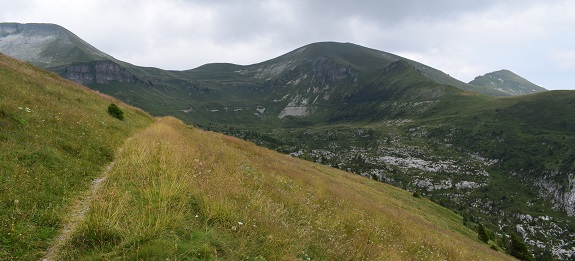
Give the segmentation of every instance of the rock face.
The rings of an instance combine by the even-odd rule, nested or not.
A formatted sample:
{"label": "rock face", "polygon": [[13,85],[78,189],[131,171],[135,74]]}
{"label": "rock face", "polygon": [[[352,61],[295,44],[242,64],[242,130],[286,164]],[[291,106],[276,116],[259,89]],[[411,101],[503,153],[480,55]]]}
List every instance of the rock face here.
{"label": "rock face", "polygon": [[130,83],[136,81],[136,77],[118,64],[111,61],[98,61],[94,62],[77,64],[63,67],[56,71],[63,77],[83,85],[98,84],[106,84],[110,82],[115,81],[122,83]]}
{"label": "rock face", "polygon": [[53,57],[43,56],[42,53],[50,43],[56,41],[56,39],[65,37],[62,31],[56,26],[36,26],[24,24],[4,23],[6,24],[0,24],[0,49],[4,54],[26,61],[44,64],[51,64]]}
{"label": "rock face", "polygon": [[563,210],[570,216],[575,216],[575,175],[571,174],[566,175],[561,174],[567,176],[567,180],[560,182],[553,181],[555,177],[562,173],[556,172],[551,173],[546,173],[543,178],[539,179],[534,183],[540,190],[540,194],[545,197],[550,198],[555,208]]}

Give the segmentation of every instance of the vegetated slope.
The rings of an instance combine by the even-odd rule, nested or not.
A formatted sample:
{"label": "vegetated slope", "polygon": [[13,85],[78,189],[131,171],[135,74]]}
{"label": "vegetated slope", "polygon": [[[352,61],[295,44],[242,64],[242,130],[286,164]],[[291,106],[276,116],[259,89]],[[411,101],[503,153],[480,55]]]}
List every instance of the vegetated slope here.
{"label": "vegetated slope", "polygon": [[461,217],[423,198],[416,198],[406,191],[359,176],[273,152],[238,139],[189,127],[178,120],[169,117],[163,118],[125,143],[124,149],[98,192],[85,220],[60,254],[62,259],[82,260],[95,258],[100,259],[225,259],[286,260],[297,259],[346,260],[446,260],[503,260],[511,258],[476,241],[476,234],[463,226]]}
{"label": "vegetated slope", "polygon": [[[503,235],[518,233],[531,245],[536,256],[542,258],[550,255],[566,259],[573,255],[571,238],[575,205],[571,199],[574,194],[572,173],[575,169],[573,164],[575,137],[575,91],[553,91],[521,96],[500,98],[481,95],[430,82],[417,75],[407,62],[394,62],[381,72],[394,70],[392,78],[383,73],[369,85],[341,100],[345,107],[330,116],[330,121],[309,121],[305,124],[281,128],[267,128],[257,125],[247,127],[208,125],[204,127],[234,135],[285,153],[350,171],[407,189],[417,191],[437,202],[462,214],[472,228],[474,223],[484,223],[488,229]],[[507,239],[505,235],[501,239],[493,238],[503,248]],[[306,117],[288,119],[291,123],[304,122]]]}
{"label": "vegetated slope", "polygon": [[[79,195],[89,187],[92,179],[99,176],[109,162],[113,160],[116,148],[137,129],[142,128],[151,123],[151,118],[146,113],[128,106],[113,98],[100,94],[62,78],[53,73],[38,69],[0,54],[0,148],[0,259],[5,260],[23,259],[28,260],[37,260],[41,258],[60,228],[69,206]],[[125,118],[121,121],[107,114],[107,107],[112,103],[116,103],[123,109]]]}
{"label": "vegetated slope", "polygon": [[521,95],[535,93],[537,92],[548,91],[544,88],[534,84],[512,72],[508,70],[501,70],[489,73],[482,76],[478,76],[472,81],[468,84],[489,87],[498,90],[502,91],[511,95]]}

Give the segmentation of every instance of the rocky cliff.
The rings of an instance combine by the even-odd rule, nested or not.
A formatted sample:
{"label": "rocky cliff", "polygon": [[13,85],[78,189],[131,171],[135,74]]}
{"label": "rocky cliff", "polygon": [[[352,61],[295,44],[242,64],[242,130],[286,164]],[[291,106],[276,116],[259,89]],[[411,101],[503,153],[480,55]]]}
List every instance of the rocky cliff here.
{"label": "rocky cliff", "polygon": [[83,85],[98,84],[106,84],[110,82],[115,81],[122,83],[130,83],[136,81],[136,77],[128,71],[116,63],[111,61],[103,60],[102,61],[98,61],[86,63],[73,64],[68,66],[64,66],[56,69],[57,72],[63,77]]}

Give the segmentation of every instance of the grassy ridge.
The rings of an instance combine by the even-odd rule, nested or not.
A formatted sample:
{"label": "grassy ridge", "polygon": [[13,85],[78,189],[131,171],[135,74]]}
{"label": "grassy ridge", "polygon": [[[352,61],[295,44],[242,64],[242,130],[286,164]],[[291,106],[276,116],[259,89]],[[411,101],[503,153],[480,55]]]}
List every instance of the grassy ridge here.
{"label": "grassy ridge", "polygon": [[153,125],[127,141],[107,179],[95,197],[86,218],[61,253],[63,259],[83,260],[98,259],[228,259],[281,260],[285,259],[368,260],[473,260],[507,259],[505,255],[494,251],[474,240],[476,234],[463,226],[460,217],[424,199],[412,197],[408,192],[390,186],[334,169],[285,156],[231,137],[190,128],[174,118],[161,118]]}
{"label": "grassy ridge", "polygon": [[[54,74],[14,60],[0,54],[0,256],[0,260],[21,259],[39,259],[57,232],[67,211],[68,205],[82,192],[88,188],[92,179],[100,174],[104,168],[114,157],[116,147],[136,129],[144,127],[151,122],[151,118],[143,112],[125,105],[118,101],[62,79]],[[107,114],[107,106],[113,102],[118,103],[125,112],[125,121],[120,121]]]}

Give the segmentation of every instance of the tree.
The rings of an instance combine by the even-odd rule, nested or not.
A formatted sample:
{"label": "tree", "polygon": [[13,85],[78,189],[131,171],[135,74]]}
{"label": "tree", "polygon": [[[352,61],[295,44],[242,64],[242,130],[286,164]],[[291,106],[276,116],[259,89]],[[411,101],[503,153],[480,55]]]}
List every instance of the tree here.
{"label": "tree", "polygon": [[479,224],[477,228],[478,235],[478,239],[485,243],[488,243],[489,239],[488,233],[487,232],[485,228],[482,224]]}
{"label": "tree", "polygon": [[519,236],[513,233],[512,235],[511,233],[511,239],[509,249],[509,254],[521,260],[525,260],[530,261],[534,260],[533,256],[529,251],[527,246]]}
{"label": "tree", "polygon": [[124,119],[123,112],[116,104],[112,103],[113,104],[110,104],[108,108],[108,112],[111,116],[120,120],[122,120]]}

